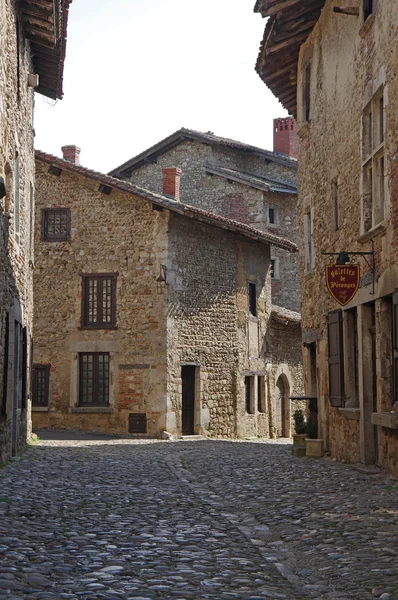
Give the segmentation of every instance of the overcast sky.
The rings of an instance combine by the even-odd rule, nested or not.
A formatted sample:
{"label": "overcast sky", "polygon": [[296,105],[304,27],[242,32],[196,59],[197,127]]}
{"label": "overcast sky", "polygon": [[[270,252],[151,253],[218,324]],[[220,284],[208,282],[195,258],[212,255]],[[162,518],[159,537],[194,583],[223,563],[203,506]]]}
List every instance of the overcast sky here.
{"label": "overcast sky", "polygon": [[82,148],[81,164],[105,173],[182,127],[214,133],[272,150],[272,119],[287,114],[255,72],[254,68],[266,21],[253,12],[254,0],[134,0],[73,0],[70,11],[64,81],[64,99],[55,103],[36,93],[35,148],[61,156],[61,145],[76,144]]}

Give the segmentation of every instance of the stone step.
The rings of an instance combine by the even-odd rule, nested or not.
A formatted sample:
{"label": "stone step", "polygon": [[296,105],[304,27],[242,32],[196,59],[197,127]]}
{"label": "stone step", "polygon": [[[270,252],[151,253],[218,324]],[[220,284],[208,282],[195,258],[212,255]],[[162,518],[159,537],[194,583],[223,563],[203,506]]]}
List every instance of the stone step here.
{"label": "stone step", "polygon": [[185,441],[189,441],[204,440],[205,438],[204,436],[200,435],[183,435],[182,434],[181,439]]}

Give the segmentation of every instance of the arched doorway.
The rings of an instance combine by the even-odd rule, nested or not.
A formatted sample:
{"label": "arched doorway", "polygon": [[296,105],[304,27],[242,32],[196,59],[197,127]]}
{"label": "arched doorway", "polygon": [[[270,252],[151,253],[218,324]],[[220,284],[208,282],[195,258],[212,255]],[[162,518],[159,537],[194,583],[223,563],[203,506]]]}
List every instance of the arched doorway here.
{"label": "arched doorway", "polygon": [[281,375],[277,380],[275,388],[275,399],[274,403],[275,409],[275,426],[279,437],[290,437],[290,408],[288,396],[289,396],[289,384],[286,378]]}

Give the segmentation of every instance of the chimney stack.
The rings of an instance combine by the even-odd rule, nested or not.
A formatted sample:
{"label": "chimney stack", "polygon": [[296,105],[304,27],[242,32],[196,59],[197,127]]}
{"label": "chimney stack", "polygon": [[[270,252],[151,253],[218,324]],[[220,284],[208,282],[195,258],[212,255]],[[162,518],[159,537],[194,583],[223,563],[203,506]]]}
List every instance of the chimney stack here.
{"label": "chimney stack", "polygon": [[298,143],[296,122],[293,117],[286,117],[286,118],[273,119],[274,131],[274,144],[273,151],[287,155],[291,158],[298,159]]}
{"label": "chimney stack", "polygon": [[77,165],[81,164],[80,163],[79,157],[81,150],[80,148],[74,145],[66,145],[61,148],[63,155],[63,159],[68,161]]}
{"label": "chimney stack", "polygon": [[180,200],[180,178],[183,171],[179,168],[174,167],[170,168],[162,168],[163,178],[163,195],[170,197],[178,201]]}

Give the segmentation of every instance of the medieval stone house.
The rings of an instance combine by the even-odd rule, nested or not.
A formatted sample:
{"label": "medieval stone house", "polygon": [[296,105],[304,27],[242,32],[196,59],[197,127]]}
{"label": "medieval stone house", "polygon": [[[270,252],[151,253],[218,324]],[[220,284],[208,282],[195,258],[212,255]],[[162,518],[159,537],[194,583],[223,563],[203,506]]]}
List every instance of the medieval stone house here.
{"label": "medieval stone house", "polygon": [[22,3],[11,0],[0,0],[0,465],[18,452],[25,446],[30,429],[30,373],[33,307],[33,232],[35,171],[33,141],[33,118],[34,90],[53,99],[62,98],[62,78],[65,55],[67,21],[70,0],[63,0],[56,3],[26,1]]}
{"label": "medieval stone house", "polygon": [[[296,124],[293,118],[274,119],[274,151],[269,151],[233,140],[217,136],[210,132],[203,133],[183,128],[111,171],[111,175],[131,182],[158,193],[163,189],[162,168],[178,168],[181,199],[184,203],[204,209],[252,226],[261,231],[279,235],[298,244],[297,191],[296,187],[297,171],[297,147]],[[302,394],[302,369],[301,348],[299,264],[297,255],[277,246],[271,246],[272,317],[266,348],[269,378],[268,384],[275,417],[274,433],[289,435],[291,408],[288,396]],[[284,327],[280,328],[279,316],[282,312]]]}
{"label": "medieval stone house", "polygon": [[[398,475],[398,418],[395,411],[398,405],[397,357],[398,353],[398,294],[398,223],[396,218],[398,203],[398,74],[396,58],[398,54],[398,5],[396,1],[364,0],[350,4],[328,0],[306,3],[259,0],[255,7],[264,17],[269,16],[257,66],[260,75],[298,122],[299,148],[299,207],[301,242],[301,277],[303,296],[302,310],[306,389],[307,394],[318,398],[320,431],[331,454],[344,461],[381,465]],[[351,262],[359,263],[361,271],[358,293],[341,306],[329,295],[325,280],[325,266],[338,257],[337,264],[349,266]]]}
{"label": "medieval stone house", "polygon": [[177,436],[188,434],[243,436],[268,435],[274,425],[268,388],[266,347],[271,311],[270,262],[271,246],[295,253],[296,244],[275,235],[180,202],[178,195],[179,171],[175,168],[163,170],[165,191],[154,193],[120,180],[85,169],[78,164],[78,148],[64,147],[64,160],[37,151],[36,156],[35,310],[34,389],[33,415],[35,427],[61,427],[120,433],[144,433],[155,436],[166,430]]}

